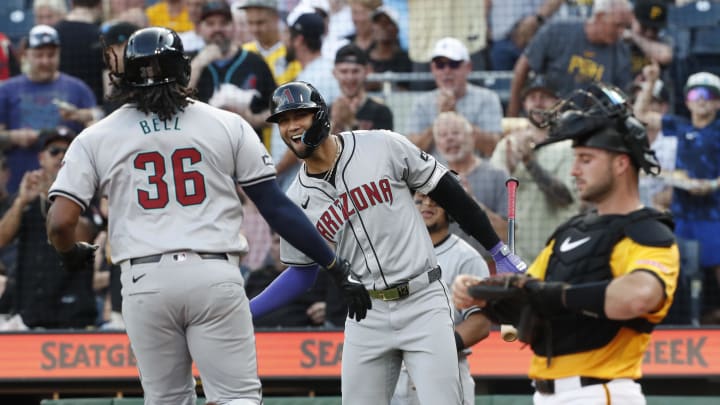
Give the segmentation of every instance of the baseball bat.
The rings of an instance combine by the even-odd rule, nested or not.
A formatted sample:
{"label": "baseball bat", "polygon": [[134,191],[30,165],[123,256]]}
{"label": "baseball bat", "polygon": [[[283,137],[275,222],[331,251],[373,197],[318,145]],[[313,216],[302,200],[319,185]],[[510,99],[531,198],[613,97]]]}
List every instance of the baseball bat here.
{"label": "baseball bat", "polygon": [[[519,184],[519,180],[513,176],[507,179],[505,184],[507,189],[508,203],[508,246],[511,252],[515,254],[515,217],[516,195],[516,191]],[[512,342],[517,340],[518,332],[514,326],[507,324],[502,324],[500,331],[502,339],[507,342]]]}

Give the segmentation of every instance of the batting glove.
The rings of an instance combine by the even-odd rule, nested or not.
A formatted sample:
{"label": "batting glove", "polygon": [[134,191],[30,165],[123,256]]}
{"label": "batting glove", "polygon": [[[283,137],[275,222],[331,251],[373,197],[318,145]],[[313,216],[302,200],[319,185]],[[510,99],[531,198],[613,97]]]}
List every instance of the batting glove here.
{"label": "batting glove", "polygon": [[367,314],[367,310],[371,309],[371,302],[369,294],[367,290],[358,277],[351,269],[348,261],[343,259],[337,258],[333,265],[327,269],[330,276],[333,281],[340,290],[347,305],[348,309],[348,316],[359,321],[365,318]]}
{"label": "batting glove", "polygon": [[59,252],[63,265],[66,271],[70,272],[93,271],[94,256],[95,252],[98,248],[98,246],[89,244],[85,242],[76,242],[74,246],[69,250],[65,252]]}
{"label": "batting glove", "polygon": [[489,251],[496,264],[496,273],[500,274],[503,273],[524,273],[527,269],[527,264],[518,256],[514,253],[512,253],[507,245],[501,241]]}

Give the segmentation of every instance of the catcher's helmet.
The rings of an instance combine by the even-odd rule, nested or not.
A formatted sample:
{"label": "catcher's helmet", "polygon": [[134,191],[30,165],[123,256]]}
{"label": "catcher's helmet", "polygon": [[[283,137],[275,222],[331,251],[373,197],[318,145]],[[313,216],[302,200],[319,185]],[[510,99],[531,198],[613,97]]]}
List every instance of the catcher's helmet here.
{"label": "catcher's helmet", "polygon": [[650,147],[645,126],[633,116],[624,93],[616,87],[601,83],[594,83],[584,90],[577,90],[568,98],[548,112],[544,113],[545,121],[537,123],[539,127],[550,127],[549,138],[537,147],[568,139],[573,139],[573,146],[585,146],[628,154],[636,168],[644,170],[648,174],[657,175],[661,169],[654,152]]}
{"label": "catcher's helmet", "polygon": [[123,80],[132,87],[148,87],[161,85],[174,82],[184,86],[188,84],[190,76],[190,66],[188,58],[184,54],[184,49],[180,37],[171,29],[160,27],[149,27],[134,32],[129,38],[124,53],[124,67]]}
{"label": "catcher's helmet", "polygon": [[329,135],[330,129],[329,115],[328,108],[323,98],[319,92],[315,87],[308,83],[300,81],[295,81],[284,84],[278,87],[273,93],[270,104],[270,109],[271,115],[267,118],[267,122],[277,123],[280,115],[287,111],[300,110],[304,110],[315,112],[313,125],[308,129],[302,139],[307,146],[316,147]]}

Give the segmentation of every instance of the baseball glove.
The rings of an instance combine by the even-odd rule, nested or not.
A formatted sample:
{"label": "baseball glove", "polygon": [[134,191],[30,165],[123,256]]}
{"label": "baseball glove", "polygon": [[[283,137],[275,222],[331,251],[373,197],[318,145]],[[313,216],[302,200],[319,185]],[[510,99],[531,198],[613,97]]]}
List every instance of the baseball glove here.
{"label": "baseball glove", "polygon": [[97,245],[92,245],[85,242],[77,242],[69,251],[63,252],[59,252],[65,270],[70,272],[93,271],[94,254],[98,247]]}
{"label": "baseball glove", "polygon": [[568,284],[555,282],[545,282],[523,274],[500,274],[483,279],[479,284],[469,287],[468,292],[473,298],[485,300],[486,304],[482,310],[493,322],[504,324],[510,324],[516,327],[518,331],[518,339],[525,343],[532,343],[533,337],[542,321],[566,310],[563,304],[563,292]]}

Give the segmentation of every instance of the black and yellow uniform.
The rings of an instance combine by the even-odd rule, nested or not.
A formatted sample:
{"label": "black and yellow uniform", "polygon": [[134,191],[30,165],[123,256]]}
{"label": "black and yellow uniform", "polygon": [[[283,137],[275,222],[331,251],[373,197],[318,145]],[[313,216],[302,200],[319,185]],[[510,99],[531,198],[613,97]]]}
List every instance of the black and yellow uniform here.
{"label": "black and yellow uniform", "polygon": [[653,327],[663,319],[671,306],[679,272],[679,254],[672,231],[672,224],[667,216],[649,208],[644,208],[626,215],[597,215],[593,213],[577,216],[558,228],[547,245],[528,270],[528,274],[545,281],[561,281],[572,285],[611,280],[636,271],[651,272],[664,286],[665,299],[657,310],[632,320],[620,321],[574,313],[554,317],[549,321],[550,333],[544,333],[532,342],[534,354],[529,372],[530,379],[553,380],[573,376],[589,377],[608,380],[621,378],[640,379],[642,361]]}

